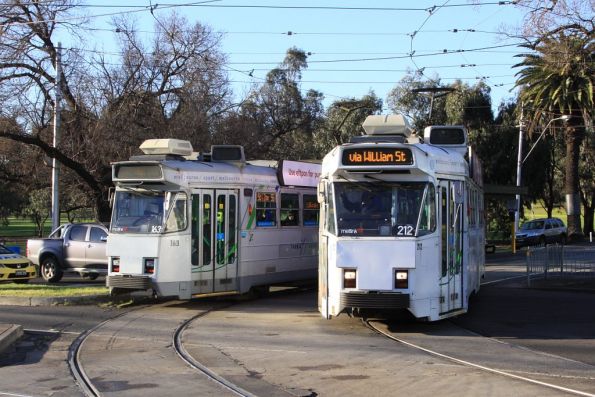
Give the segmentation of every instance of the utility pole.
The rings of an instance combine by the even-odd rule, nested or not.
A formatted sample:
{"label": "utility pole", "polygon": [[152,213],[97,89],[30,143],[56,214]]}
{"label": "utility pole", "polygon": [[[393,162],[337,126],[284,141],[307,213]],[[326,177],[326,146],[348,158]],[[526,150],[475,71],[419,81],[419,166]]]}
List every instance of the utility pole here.
{"label": "utility pole", "polygon": [[[521,112],[519,124],[518,156],[517,165],[517,170],[516,185],[520,190],[521,184],[521,177],[522,167],[523,161],[522,152],[524,129],[524,112],[523,105],[521,102]],[[513,253],[516,253],[516,233],[518,229],[520,214],[520,206],[521,198],[520,193],[516,193],[516,208],[514,220],[512,239],[512,249]]]}
{"label": "utility pole", "polygon": [[[55,94],[54,117],[54,124],[53,147],[57,149],[59,143],[60,133],[61,119],[60,115],[61,111],[61,101],[62,97],[61,90],[61,43],[58,43],[55,66],[56,75],[55,82]],[[59,194],[59,164],[55,156],[52,160],[52,231],[59,227],[60,219]]]}

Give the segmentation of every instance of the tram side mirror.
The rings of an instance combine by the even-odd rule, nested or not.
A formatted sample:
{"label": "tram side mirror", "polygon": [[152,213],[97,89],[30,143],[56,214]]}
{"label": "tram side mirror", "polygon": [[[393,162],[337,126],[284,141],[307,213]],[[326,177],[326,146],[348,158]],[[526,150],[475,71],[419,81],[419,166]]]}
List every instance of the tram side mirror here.
{"label": "tram side mirror", "polygon": [[321,204],[325,202],[326,194],[326,185],[325,181],[321,181],[323,180],[319,181],[318,186],[317,193],[318,191],[318,202]]}

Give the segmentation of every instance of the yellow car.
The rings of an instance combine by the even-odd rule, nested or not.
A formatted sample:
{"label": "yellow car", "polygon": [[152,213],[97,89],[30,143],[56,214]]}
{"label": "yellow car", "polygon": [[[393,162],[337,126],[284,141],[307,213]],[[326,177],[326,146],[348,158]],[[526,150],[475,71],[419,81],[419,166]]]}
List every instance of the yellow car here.
{"label": "yellow car", "polygon": [[0,243],[0,281],[11,281],[17,283],[27,283],[31,279],[37,277],[36,267],[27,258],[12,251]]}

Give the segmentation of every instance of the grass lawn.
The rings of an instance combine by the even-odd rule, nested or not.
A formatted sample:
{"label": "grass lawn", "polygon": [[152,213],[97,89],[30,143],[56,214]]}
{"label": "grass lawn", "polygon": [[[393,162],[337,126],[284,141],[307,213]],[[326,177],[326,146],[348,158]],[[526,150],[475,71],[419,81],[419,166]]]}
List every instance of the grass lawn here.
{"label": "grass lawn", "polygon": [[[547,213],[541,204],[536,203],[530,208],[525,207],[524,212],[525,218],[522,220],[530,220],[540,218],[547,218]],[[558,218],[562,220],[566,223],[566,217],[567,219],[565,208],[562,206],[558,207],[555,207],[553,211],[552,216]],[[581,223],[583,216],[585,214],[581,214]]]}
{"label": "grass lawn", "polygon": [[17,297],[66,297],[90,295],[107,295],[109,292],[109,288],[102,286],[90,286],[78,287],[54,285],[34,284],[0,283],[0,297],[4,296]]}
{"label": "grass lawn", "polygon": [[[36,237],[36,224],[27,218],[8,217],[8,226],[0,225],[0,238],[23,237]],[[44,231],[43,236],[46,237],[51,231],[51,219],[48,219],[44,224]],[[61,218],[60,224],[67,223],[69,219],[65,218]]]}
{"label": "grass lawn", "polygon": [[[19,246],[21,254],[25,253],[27,238],[36,238],[36,224],[27,218],[10,217],[8,220],[9,224],[5,225],[0,224],[0,242],[4,242],[8,246]],[[51,231],[51,219],[48,219],[44,225],[43,237],[47,237]],[[68,219],[64,217],[60,220],[60,224],[68,223]],[[79,221],[82,222],[92,222],[92,220]]]}

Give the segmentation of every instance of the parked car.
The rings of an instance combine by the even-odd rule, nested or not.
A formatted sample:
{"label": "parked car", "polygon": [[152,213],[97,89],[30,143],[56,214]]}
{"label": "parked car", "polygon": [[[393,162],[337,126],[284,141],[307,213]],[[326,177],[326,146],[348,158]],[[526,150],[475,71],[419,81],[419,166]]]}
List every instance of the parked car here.
{"label": "parked car", "polygon": [[28,239],[27,244],[27,256],[30,261],[39,266],[41,276],[48,282],[59,282],[65,272],[77,272],[83,277],[88,277],[93,280],[99,276],[107,274],[107,266],[106,245],[108,230],[104,225],[92,223],[78,223],[76,224],[64,224],[51,233],[48,238],[36,239]]}
{"label": "parked car", "polygon": [[525,222],[520,228],[516,234],[516,243],[517,247],[533,245],[544,245],[550,243],[556,243],[565,244],[567,237],[567,229],[562,220],[555,218],[541,218]]}
{"label": "parked car", "polygon": [[0,243],[0,281],[11,281],[17,283],[26,283],[31,279],[37,276],[36,268],[34,264],[26,258],[5,246]]}

